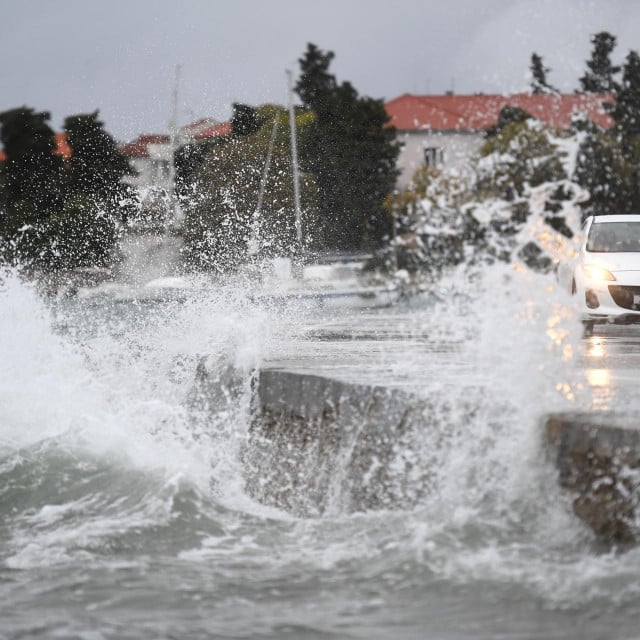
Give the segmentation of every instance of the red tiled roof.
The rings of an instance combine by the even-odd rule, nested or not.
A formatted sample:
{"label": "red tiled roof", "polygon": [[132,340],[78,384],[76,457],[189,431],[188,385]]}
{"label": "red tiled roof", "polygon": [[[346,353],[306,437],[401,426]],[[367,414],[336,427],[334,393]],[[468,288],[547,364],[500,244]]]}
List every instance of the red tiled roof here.
{"label": "red tiled roof", "polygon": [[494,95],[453,95],[421,96],[405,94],[386,103],[385,108],[391,119],[390,124],[403,131],[427,130],[452,131],[486,130],[496,124],[501,109],[506,106],[519,107],[548,125],[561,129],[568,128],[571,122],[572,115],[582,112],[595,123],[604,127],[613,126],[613,121],[603,108],[603,102],[613,102],[614,98],[608,94],[535,94],[523,93],[506,96]]}
{"label": "red tiled roof", "polygon": [[226,137],[232,134],[232,126],[230,122],[224,123],[219,123],[212,126],[202,131],[199,131],[194,137],[194,139],[199,140],[218,137]]}
{"label": "red tiled roof", "polygon": [[130,157],[148,157],[148,145],[153,144],[165,144],[170,141],[170,137],[165,134],[140,134],[137,139],[121,147],[120,152],[124,155]]}
{"label": "red tiled roof", "polygon": [[[218,137],[225,137],[231,135],[232,127],[230,122],[224,123],[218,123],[208,118],[203,118],[182,128],[190,132],[189,137],[194,140],[200,140]],[[141,134],[137,139],[124,145],[120,150],[123,155],[134,158],[142,158],[148,156],[148,146],[151,144],[166,144],[170,142],[170,136],[165,134]]]}
{"label": "red tiled roof", "polygon": [[183,127],[183,129],[191,131],[195,131],[202,130],[209,128],[214,125],[218,124],[218,121],[210,117],[205,117],[193,122],[188,124]]}
{"label": "red tiled roof", "polygon": [[205,117],[193,122],[186,125],[185,124],[185,128],[192,129],[196,129],[204,125],[212,123],[212,119],[208,118]]}

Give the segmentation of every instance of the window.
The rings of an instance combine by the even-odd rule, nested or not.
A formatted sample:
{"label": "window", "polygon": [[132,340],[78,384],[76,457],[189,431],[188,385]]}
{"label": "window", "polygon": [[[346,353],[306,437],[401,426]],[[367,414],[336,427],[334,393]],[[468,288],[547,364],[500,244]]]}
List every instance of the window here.
{"label": "window", "polygon": [[434,147],[424,147],[424,156],[425,164],[429,167],[436,167],[441,166],[444,162],[444,152],[442,148]]}
{"label": "window", "polygon": [[640,222],[631,221],[629,222],[594,222],[590,227],[587,245],[587,251],[592,252],[640,252]]}

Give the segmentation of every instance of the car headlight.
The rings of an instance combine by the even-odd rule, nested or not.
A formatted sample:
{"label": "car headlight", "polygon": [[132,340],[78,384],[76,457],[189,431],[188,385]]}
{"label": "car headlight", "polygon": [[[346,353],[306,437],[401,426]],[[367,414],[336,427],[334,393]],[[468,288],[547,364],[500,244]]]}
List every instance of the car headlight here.
{"label": "car headlight", "polygon": [[586,264],[582,266],[583,272],[585,276],[588,280],[601,281],[615,281],[616,279],[614,275],[608,270],[603,267],[593,264]]}

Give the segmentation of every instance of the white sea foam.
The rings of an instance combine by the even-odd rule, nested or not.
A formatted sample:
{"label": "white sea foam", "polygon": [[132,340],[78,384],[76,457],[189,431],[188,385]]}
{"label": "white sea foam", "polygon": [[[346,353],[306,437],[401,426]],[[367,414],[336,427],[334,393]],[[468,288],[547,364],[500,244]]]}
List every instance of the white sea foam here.
{"label": "white sea foam", "polygon": [[[264,315],[248,313],[244,298],[225,294],[180,305],[169,305],[145,312],[134,305],[124,310],[125,318],[117,315],[123,311],[106,303],[85,308],[68,306],[52,309],[40,299],[35,289],[12,274],[7,274],[0,289],[0,402],[3,409],[0,446],[7,450],[22,448],[53,438],[97,452],[101,451],[143,467],[166,468],[168,475],[180,470],[204,487],[209,485],[212,453],[198,440],[208,436],[212,447],[216,433],[194,433],[188,400],[199,359],[205,355],[223,365],[238,369],[246,379],[259,360],[262,346],[267,338]],[[131,320],[138,313],[144,317],[138,322]]]}

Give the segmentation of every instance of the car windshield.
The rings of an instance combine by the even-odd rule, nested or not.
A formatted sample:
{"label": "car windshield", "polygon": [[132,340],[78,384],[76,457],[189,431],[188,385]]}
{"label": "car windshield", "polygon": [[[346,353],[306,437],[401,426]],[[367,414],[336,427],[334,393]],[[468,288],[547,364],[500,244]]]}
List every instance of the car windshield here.
{"label": "car windshield", "polygon": [[587,251],[608,253],[613,252],[640,252],[640,221],[632,221],[628,222],[601,222],[593,223],[590,228],[586,247]]}

